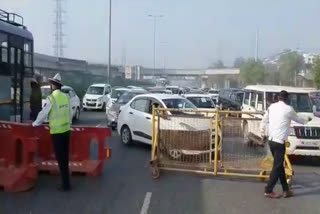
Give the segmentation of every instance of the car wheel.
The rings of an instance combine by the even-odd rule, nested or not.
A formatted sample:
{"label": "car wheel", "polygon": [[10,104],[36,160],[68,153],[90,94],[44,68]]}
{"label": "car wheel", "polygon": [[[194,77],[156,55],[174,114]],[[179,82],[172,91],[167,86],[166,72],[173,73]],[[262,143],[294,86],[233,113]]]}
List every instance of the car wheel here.
{"label": "car wheel", "polygon": [[121,139],[122,143],[126,145],[130,145],[132,143],[132,139],[131,132],[128,126],[123,126],[121,130]]}
{"label": "car wheel", "polygon": [[87,111],[87,108],[83,108],[84,111]]}
{"label": "car wheel", "polygon": [[76,111],[74,120],[77,121],[79,121],[80,117],[80,108],[78,107]]}
{"label": "car wheel", "polygon": [[173,150],[169,150],[169,153],[170,157],[176,160],[181,158],[182,154],[182,152],[181,151],[176,149],[171,149]]}

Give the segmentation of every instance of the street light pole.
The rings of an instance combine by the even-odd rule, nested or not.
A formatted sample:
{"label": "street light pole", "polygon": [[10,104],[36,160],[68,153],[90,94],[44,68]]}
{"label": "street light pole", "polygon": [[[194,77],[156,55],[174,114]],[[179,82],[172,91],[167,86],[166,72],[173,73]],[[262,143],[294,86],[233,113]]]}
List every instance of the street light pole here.
{"label": "street light pole", "polygon": [[166,68],[166,45],[169,43],[165,42],[161,42],[163,51],[163,72],[165,72]]}
{"label": "street light pole", "polygon": [[112,24],[111,20],[112,14],[111,15],[112,9],[112,0],[109,0],[109,49],[108,64],[108,81],[109,85],[111,81],[110,82],[111,77],[110,73],[111,65],[111,22]]}
{"label": "street light pole", "polygon": [[153,18],[154,22],[154,31],[153,46],[153,70],[154,68],[153,73],[153,78],[155,78],[156,64],[156,24],[157,18],[161,18],[164,16],[162,15],[147,15],[152,18]]}

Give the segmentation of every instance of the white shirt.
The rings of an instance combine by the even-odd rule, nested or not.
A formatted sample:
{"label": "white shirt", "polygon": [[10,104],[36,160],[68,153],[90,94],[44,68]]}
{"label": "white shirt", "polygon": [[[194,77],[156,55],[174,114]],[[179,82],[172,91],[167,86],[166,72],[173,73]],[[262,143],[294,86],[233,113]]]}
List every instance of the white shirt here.
{"label": "white shirt", "polygon": [[270,105],[261,122],[260,127],[262,135],[265,135],[267,129],[267,135],[269,139],[275,142],[283,144],[286,141],[290,131],[290,124],[292,120],[298,123],[304,124],[308,122],[305,119],[298,117],[296,113],[292,107],[286,104],[282,101],[280,101],[271,105]]}
{"label": "white shirt", "polygon": [[[47,98],[45,102],[44,107],[42,109],[39,113],[36,120],[32,123],[33,128],[34,127],[39,126],[46,121],[50,112],[52,105],[49,99]],[[70,100],[69,102],[70,112],[70,124],[72,124],[72,109],[70,104]]]}

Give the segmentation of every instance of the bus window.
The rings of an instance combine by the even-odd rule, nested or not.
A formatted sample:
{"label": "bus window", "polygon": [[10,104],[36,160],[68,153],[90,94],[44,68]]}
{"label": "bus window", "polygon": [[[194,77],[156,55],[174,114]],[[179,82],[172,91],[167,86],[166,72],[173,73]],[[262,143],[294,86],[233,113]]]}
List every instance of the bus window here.
{"label": "bus window", "polygon": [[32,48],[31,42],[26,42],[24,45],[24,52],[31,53],[32,52],[31,48]]}
{"label": "bus window", "polygon": [[245,92],[244,100],[244,104],[249,105],[249,102],[250,92]]}
{"label": "bus window", "polygon": [[250,106],[255,108],[256,106],[256,95],[258,95],[254,92],[251,92],[251,97]]}
{"label": "bus window", "polygon": [[1,47],[1,62],[6,63],[8,63],[8,48],[6,47]]}
{"label": "bus window", "polygon": [[1,53],[0,51],[1,57],[1,62],[8,63],[8,36],[6,34],[0,33],[0,45]]}
{"label": "bus window", "polygon": [[32,65],[32,54],[31,56],[32,51],[32,47],[31,42],[26,42],[24,45],[24,53],[25,51],[24,58],[24,65],[27,67],[31,67]]}
{"label": "bus window", "polygon": [[278,102],[278,93],[272,92],[267,92],[266,95],[266,109],[273,103]]}
{"label": "bus window", "polygon": [[31,54],[27,53],[25,53],[24,58],[24,65],[27,67],[31,67]]}
{"label": "bus window", "polygon": [[263,100],[263,95],[264,94],[261,93],[257,94],[258,98],[256,109],[259,111],[263,111],[264,107]]}

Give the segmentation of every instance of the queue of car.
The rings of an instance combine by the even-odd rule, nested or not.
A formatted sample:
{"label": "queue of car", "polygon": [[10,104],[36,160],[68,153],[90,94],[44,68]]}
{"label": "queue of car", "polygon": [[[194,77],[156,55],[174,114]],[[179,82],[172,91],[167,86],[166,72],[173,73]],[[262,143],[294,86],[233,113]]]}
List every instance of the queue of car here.
{"label": "queue of car", "polygon": [[[109,84],[93,84],[88,89],[82,101],[82,107],[85,111],[90,109],[106,110],[107,125],[113,130],[117,130],[121,138],[122,143],[129,144],[133,141],[137,141],[151,145],[152,128],[152,106],[156,105],[162,108],[175,109],[189,109],[206,110],[215,109],[218,104],[220,109],[241,110],[245,112],[264,112],[272,103],[277,101],[277,95],[282,90],[287,90],[289,93],[289,103],[295,110],[299,116],[313,119],[305,125],[297,124],[293,122],[291,126],[289,138],[288,151],[288,155],[303,155],[320,156],[320,93],[314,89],[281,86],[259,85],[248,86],[243,89],[225,89],[221,90],[211,89],[206,90],[193,88],[185,89],[176,86],[160,87],[153,87],[145,89],[135,86],[111,88]],[[81,109],[81,101],[73,89],[68,86],[63,86],[62,91],[68,95],[72,109],[72,116],[75,120],[79,120]],[[50,86],[42,86],[43,104],[46,98],[51,92]],[[260,133],[251,133],[247,126],[242,128],[248,133],[257,135]],[[176,114],[182,112],[170,110],[168,114]]]}

